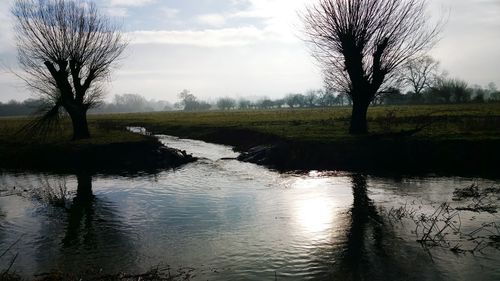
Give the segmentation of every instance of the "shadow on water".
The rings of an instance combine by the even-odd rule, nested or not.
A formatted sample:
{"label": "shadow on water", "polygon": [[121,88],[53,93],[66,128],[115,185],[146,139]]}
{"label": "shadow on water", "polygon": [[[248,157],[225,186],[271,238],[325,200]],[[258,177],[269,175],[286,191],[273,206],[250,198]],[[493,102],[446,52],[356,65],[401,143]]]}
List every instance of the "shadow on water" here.
{"label": "shadow on water", "polygon": [[351,177],[353,196],[353,202],[350,212],[350,225],[346,227],[346,241],[342,249],[336,253],[333,275],[334,280],[350,280],[355,281],[364,280],[444,280],[431,258],[417,245],[407,243],[397,238],[390,223],[385,222],[383,217],[379,213],[374,203],[369,197],[367,179],[364,175],[356,174]]}

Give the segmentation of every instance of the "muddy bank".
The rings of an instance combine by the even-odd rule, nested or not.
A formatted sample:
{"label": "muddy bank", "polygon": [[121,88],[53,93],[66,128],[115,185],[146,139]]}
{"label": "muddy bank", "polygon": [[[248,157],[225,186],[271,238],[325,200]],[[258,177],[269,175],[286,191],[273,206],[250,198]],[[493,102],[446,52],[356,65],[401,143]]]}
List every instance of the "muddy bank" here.
{"label": "muddy bank", "polygon": [[239,160],[266,166],[280,171],[303,170],[335,170],[361,172],[384,175],[425,175],[432,174],[446,176],[478,176],[492,178],[498,178],[498,162],[500,158],[500,141],[493,139],[480,139],[476,140],[458,139],[425,139],[409,136],[368,136],[344,140],[337,140],[328,142],[310,141],[293,141],[280,138],[274,135],[244,129],[218,128],[205,129],[206,133],[201,130],[192,130],[196,133],[179,132],[174,129],[155,131],[153,133],[175,135],[181,137],[192,138],[215,143],[234,146],[236,150],[242,153]]}
{"label": "muddy bank", "polygon": [[256,146],[243,152],[238,160],[261,164],[279,170],[306,170],[315,169],[342,170],[380,174],[405,174],[412,175],[429,174],[459,176],[499,177],[497,163],[500,158],[500,150],[499,143],[495,141],[480,141],[476,142],[460,141],[441,141],[401,140],[371,140],[367,139],[347,142],[323,143],[314,143],[280,142]]}
{"label": "muddy bank", "polygon": [[95,144],[96,143],[81,143],[75,144],[70,142],[62,144],[42,144],[17,147],[2,151],[0,155],[0,169],[13,170],[71,173],[83,171],[90,173],[124,173],[155,172],[159,170],[176,167],[197,160],[186,152],[163,146],[156,138],[144,136],[143,140],[137,141]]}

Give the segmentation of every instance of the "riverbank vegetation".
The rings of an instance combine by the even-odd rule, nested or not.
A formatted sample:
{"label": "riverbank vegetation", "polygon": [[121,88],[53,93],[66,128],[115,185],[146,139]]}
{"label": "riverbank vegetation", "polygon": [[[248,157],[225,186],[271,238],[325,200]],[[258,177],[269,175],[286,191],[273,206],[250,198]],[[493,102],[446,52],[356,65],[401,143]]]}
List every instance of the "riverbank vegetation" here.
{"label": "riverbank vegetation", "polygon": [[[376,106],[369,109],[368,124],[371,133],[363,136],[348,135],[351,108],[282,109],[251,111],[173,112],[94,115],[88,116],[93,138],[88,140],[68,141],[71,131],[68,122],[62,134],[52,135],[39,144],[39,139],[24,138],[18,131],[28,119],[22,118],[0,119],[0,144],[2,163],[16,163],[15,165],[3,164],[11,167],[42,166],[46,159],[56,159],[68,165],[58,157],[65,158],[72,151],[92,155],[89,150],[95,150],[95,163],[111,162],[123,163],[123,150],[132,160],[124,162],[142,163],[141,158],[146,164],[151,157],[142,155],[146,146],[152,151],[158,148],[158,141],[149,137],[126,132],[126,126],[142,126],[154,134],[165,134],[235,146],[238,151],[247,152],[245,160],[285,170],[296,169],[331,169],[373,172],[387,171],[409,173],[496,174],[495,164],[500,155],[500,103],[484,104],[397,106]],[[110,154],[110,147],[121,148],[122,153]]]}
{"label": "riverbank vegetation", "polygon": [[246,111],[180,112],[94,115],[90,117],[92,123],[110,127],[143,126],[155,133],[171,134],[184,137],[205,139],[209,136],[222,130],[237,131],[250,131],[276,138],[297,141],[332,142],[344,140],[352,140],[378,136],[396,137],[401,136],[405,133],[413,133],[413,138],[432,140],[460,140],[498,139],[500,135],[500,103],[490,104],[432,105],[397,106],[377,106],[370,108],[368,115],[368,121],[371,132],[368,136],[350,136],[347,132],[351,109],[347,107],[336,108],[282,109]]}
{"label": "riverbank vegetation", "polygon": [[173,281],[180,280],[187,281],[192,280],[192,268],[181,268],[174,270],[167,266],[166,268],[159,268],[159,267],[152,269],[147,272],[139,274],[117,273],[119,274],[103,274],[98,270],[93,270],[96,272],[87,272],[84,274],[71,274],[54,272],[40,275],[40,276],[34,279],[25,279],[15,273],[11,273],[6,270],[2,272],[0,270],[0,281],[26,281],[30,280],[37,281],[78,281],[82,280],[95,281],[135,281],[139,280],[146,281]]}
{"label": "riverbank vegetation", "polygon": [[[120,168],[124,166],[147,166],[160,156],[154,155],[160,144],[155,138],[130,133],[124,129],[128,126],[142,126],[154,134],[165,134],[235,146],[238,151],[244,152],[241,160],[262,164],[281,170],[337,169],[370,172],[412,173],[435,173],[496,175],[495,164],[500,155],[500,103],[480,104],[401,106],[373,106],[368,113],[368,124],[371,134],[359,136],[348,135],[350,108],[277,109],[273,110],[145,113],[123,114],[91,115],[89,121],[93,138],[87,140],[69,141],[71,132],[69,121],[63,122],[61,133],[48,136],[45,140],[25,138],[23,134],[18,134],[19,129],[27,122],[27,118],[9,118],[0,120],[0,156],[4,167],[60,167],[76,166],[84,158],[84,164],[99,170],[105,166]],[[59,164],[46,166],[47,161]],[[73,155],[87,155],[82,158]]]}
{"label": "riverbank vegetation", "polygon": [[347,129],[350,123],[350,108],[283,109],[279,110],[196,112],[174,112],[160,113],[99,115],[91,116],[90,122],[96,126],[119,129],[128,126],[141,126],[156,134],[166,134],[231,145],[241,152],[251,152],[241,159],[284,170],[303,169],[333,169],[369,172],[416,173],[442,173],[458,175],[496,175],[496,162],[500,157],[500,149],[498,145],[500,137],[500,104],[465,104],[459,105],[393,106],[378,106],[370,108],[368,115],[368,124],[371,133],[363,136],[351,136]]}
{"label": "riverbank vegetation", "polygon": [[90,126],[93,138],[87,139],[70,141],[72,133],[71,122],[67,120],[62,121],[58,130],[44,136],[32,135],[21,129],[29,123],[29,118],[6,118],[0,120],[0,168],[13,169],[71,172],[84,170],[88,172],[126,172],[130,173],[144,171],[152,172],[158,169],[170,168],[195,160],[183,152],[165,147],[154,137],[137,134],[127,131],[126,128],[113,129],[94,122]]}

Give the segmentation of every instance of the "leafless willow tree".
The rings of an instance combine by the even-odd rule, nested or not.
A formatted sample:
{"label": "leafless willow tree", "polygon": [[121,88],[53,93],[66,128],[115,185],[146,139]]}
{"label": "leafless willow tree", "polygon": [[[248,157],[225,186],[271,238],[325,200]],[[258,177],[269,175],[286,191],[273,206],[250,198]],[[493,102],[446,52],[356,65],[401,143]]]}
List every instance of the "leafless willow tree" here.
{"label": "leafless willow tree", "polygon": [[19,61],[24,73],[19,75],[27,84],[31,88],[48,100],[50,105],[31,129],[47,129],[46,125],[58,117],[63,108],[70,117],[73,128],[73,139],[81,139],[90,137],[87,121],[87,110],[95,105],[102,99],[102,84],[109,75],[111,69],[126,47],[126,43],[118,27],[110,21],[108,17],[100,14],[95,4],[84,0],[15,0],[11,10],[16,20],[15,28]]}
{"label": "leafless willow tree", "polygon": [[409,86],[415,95],[421,96],[423,91],[432,87],[436,82],[439,76],[438,69],[439,71],[439,62],[435,60],[429,56],[424,56],[422,57],[418,57],[414,59],[409,60],[404,64],[402,77],[403,83]]}
{"label": "leafless willow tree", "polygon": [[303,16],[306,35],[311,46],[312,52],[323,68],[327,84],[338,91],[349,95],[353,102],[353,107],[350,128],[350,134],[362,134],[367,132],[367,109],[379,91],[393,78],[396,71],[407,60],[421,55],[434,45],[441,26],[440,24],[430,26],[426,11],[427,4],[425,0],[319,0],[315,5],[309,6]]}

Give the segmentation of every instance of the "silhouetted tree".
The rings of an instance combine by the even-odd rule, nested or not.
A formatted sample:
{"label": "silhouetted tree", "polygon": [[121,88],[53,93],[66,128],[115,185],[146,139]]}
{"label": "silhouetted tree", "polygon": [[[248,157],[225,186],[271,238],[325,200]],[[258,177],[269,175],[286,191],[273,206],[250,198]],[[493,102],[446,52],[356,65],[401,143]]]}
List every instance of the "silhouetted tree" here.
{"label": "silhouetted tree", "polygon": [[198,104],[197,99],[191,92],[185,89],[180,93],[179,92],[179,97],[181,100],[181,105],[182,105],[184,110],[187,111],[197,110],[196,109]]}
{"label": "silhouetted tree", "polygon": [[283,99],[276,99],[278,100],[274,100],[274,106],[278,108],[282,108],[283,106],[284,104],[285,106],[285,100]]}
{"label": "silhouetted tree", "polygon": [[246,99],[240,99],[238,102],[238,108],[243,110],[250,109],[252,106],[252,102]]}
{"label": "silhouetted tree", "polygon": [[471,99],[472,90],[468,86],[467,82],[457,78],[453,79],[443,77],[437,80],[437,84],[429,90],[427,99],[431,102],[442,103],[465,103],[470,101]]}
{"label": "silhouetted tree", "polygon": [[274,103],[271,99],[267,98],[265,98],[257,102],[257,106],[261,109],[269,109],[273,108],[275,104]]}
{"label": "silhouetted tree", "polygon": [[500,91],[497,91],[490,94],[490,100],[495,101],[500,101]]}
{"label": "silhouetted tree", "polygon": [[326,107],[330,107],[336,105],[338,102],[338,100],[334,93],[330,91],[319,91],[320,95],[318,99],[319,105]]}
{"label": "silhouetted tree", "polygon": [[438,62],[429,56],[423,56],[407,61],[404,65],[403,75],[402,77],[403,83],[410,87],[415,97],[419,97],[422,95],[423,91],[433,86],[436,81],[438,77],[439,62]]}
{"label": "silhouetted tree", "polygon": [[218,109],[225,110],[230,110],[236,107],[236,102],[234,99],[227,97],[226,98],[222,98],[218,99],[217,104],[216,103]]}
{"label": "silhouetted tree", "polygon": [[205,111],[210,110],[212,106],[208,103],[203,101],[198,101],[196,97],[187,90],[183,90],[179,95],[180,100],[181,98],[180,106],[184,108],[182,109],[185,111]]}
{"label": "silhouetted tree", "polygon": [[330,88],[349,94],[353,102],[353,106],[350,129],[350,134],[362,134],[367,132],[367,109],[381,87],[394,76],[395,72],[406,60],[420,56],[432,46],[439,31],[439,25],[428,29],[428,19],[425,14],[426,4],[425,0],[318,0],[317,4],[308,8],[303,18],[305,25],[305,32],[309,39],[313,54],[323,67],[326,81]]}
{"label": "silhouetted tree", "polygon": [[500,91],[498,91],[496,84],[492,82],[490,82],[487,87],[487,95],[489,100],[494,101],[500,101]]}
{"label": "silhouetted tree", "polygon": [[42,125],[47,121],[58,117],[61,107],[67,112],[71,119],[73,127],[73,139],[81,139],[90,137],[86,116],[88,109],[96,105],[101,99],[102,91],[100,85],[109,76],[111,68],[127,46],[117,28],[105,15],[99,13],[94,3],[85,1],[67,0],[15,0],[12,9],[12,13],[16,20],[15,28],[19,61],[24,72],[20,77],[34,90],[49,100],[51,104],[39,121],[33,124],[32,129],[48,129]]}
{"label": "silhouetted tree", "polygon": [[485,89],[478,85],[474,85],[470,91],[471,91],[473,101],[481,103],[486,101],[490,96],[490,92],[486,89]]}
{"label": "silhouetted tree", "polygon": [[142,112],[146,111],[148,102],[143,96],[136,94],[125,94],[121,95],[115,95],[113,104],[110,106],[114,107],[112,111],[121,112]]}
{"label": "silhouetted tree", "polygon": [[288,105],[288,107],[293,108],[297,105],[296,102],[295,96],[297,95],[294,94],[288,94],[284,99],[286,105]]}
{"label": "silhouetted tree", "polygon": [[352,101],[351,96],[346,93],[340,92],[337,97],[338,101],[338,102],[341,106],[348,105],[350,106],[352,103]]}
{"label": "silhouetted tree", "polygon": [[315,90],[311,90],[307,92],[304,97],[306,107],[315,107],[318,97]]}
{"label": "silhouetted tree", "polygon": [[475,94],[473,98],[471,100],[472,102],[477,103],[484,103],[485,101],[485,95],[482,93],[478,93],[480,94]]}
{"label": "silhouetted tree", "polygon": [[389,88],[381,97],[383,103],[389,105],[398,105],[405,104],[408,102],[406,96],[402,94],[400,90],[396,88]]}
{"label": "silhouetted tree", "polygon": [[285,97],[285,102],[290,108],[299,107],[306,107],[307,104],[305,95],[300,94],[290,94]]}
{"label": "silhouetted tree", "polygon": [[493,82],[489,82],[491,83],[488,83],[487,87],[489,92],[491,93],[492,92],[498,92],[498,89],[495,83]]}

